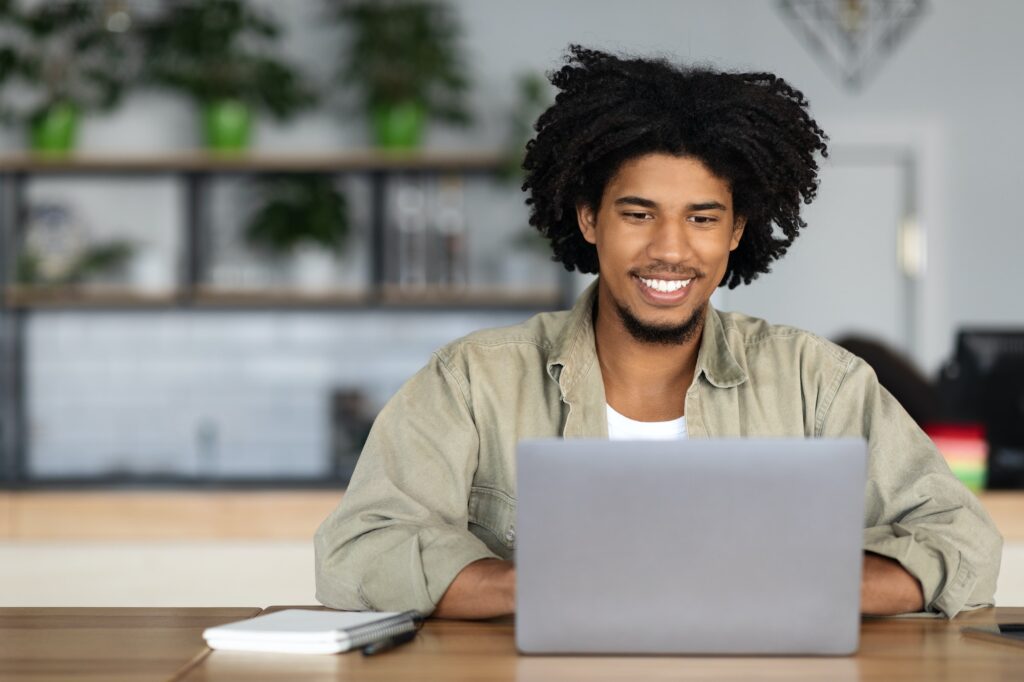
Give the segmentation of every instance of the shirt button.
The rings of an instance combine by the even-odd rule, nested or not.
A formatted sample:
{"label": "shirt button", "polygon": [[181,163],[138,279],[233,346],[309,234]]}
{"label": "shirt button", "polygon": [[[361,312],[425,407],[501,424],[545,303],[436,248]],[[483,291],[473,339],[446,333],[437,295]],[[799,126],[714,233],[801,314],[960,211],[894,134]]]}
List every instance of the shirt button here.
{"label": "shirt button", "polygon": [[507,531],[505,535],[505,539],[507,543],[514,543],[516,535],[515,534],[515,530],[514,526],[510,526]]}

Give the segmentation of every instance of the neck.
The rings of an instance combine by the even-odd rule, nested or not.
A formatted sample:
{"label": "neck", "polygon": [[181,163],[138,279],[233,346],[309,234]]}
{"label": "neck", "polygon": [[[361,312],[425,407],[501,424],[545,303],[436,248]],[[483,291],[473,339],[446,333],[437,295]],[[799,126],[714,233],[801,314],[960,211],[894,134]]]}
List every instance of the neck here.
{"label": "neck", "polygon": [[665,344],[644,342],[632,337],[611,303],[601,303],[599,295],[595,325],[595,342],[608,404],[620,414],[639,421],[668,421],[684,415],[686,392],[693,380],[705,320],[701,319],[697,332],[688,340],[679,344]]}

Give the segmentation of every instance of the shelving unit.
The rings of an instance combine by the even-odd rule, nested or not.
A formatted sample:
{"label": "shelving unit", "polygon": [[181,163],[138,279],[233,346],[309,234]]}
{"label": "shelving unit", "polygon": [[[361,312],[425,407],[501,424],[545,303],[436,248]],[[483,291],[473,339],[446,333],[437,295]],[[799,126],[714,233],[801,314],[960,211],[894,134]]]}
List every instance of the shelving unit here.
{"label": "shelving unit", "polygon": [[[79,154],[60,158],[20,154],[0,156],[0,425],[0,486],[9,488],[32,487],[25,456],[28,450],[25,407],[24,330],[27,317],[38,311],[82,310],[114,311],[193,310],[235,311],[335,310],[548,310],[566,306],[572,300],[572,280],[564,275],[557,290],[511,291],[496,287],[485,288],[436,286],[401,288],[389,284],[385,276],[388,179],[395,177],[436,177],[445,175],[499,177],[508,164],[501,153],[405,152],[355,151],[346,153],[317,155],[180,153],[151,156]],[[370,181],[369,281],[365,290],[306,293],[277,290],[234,290],[211,286],[203,280],[206,267],[203,236],[208,234],[203,210],[209,183],[215,177],[291,173],[320,173],[364,176]],[[119,178],[140,176],[171,177],[184,180],[182,240],[176,286],[167,292],[145,293],[122,287],[61,288],[21,286],[14,281],[18,255],[23,247],[21,222],[26,210],[26,185],[32,178],[53,177]],[[205,479],[135,480],[130,478],[90,481],[95,484],[205,484]],[[217,485],[249,485],[247,481],[216,480]],[[296,480],[281,481],[282,485],[295,486]],[[50,482],[74,485],[74,480]],[[309,485],[324,485],[319,479]]]}
{"label": "shelving unit", "polygon": [[[158,156],[77,155],[66,157],[15,155],[0,157],[0,207],[0,248],[5,257],[0,265],[0,280],[4,285],[4,305],[12,308],[53,307],[162,307],[180,305],[213,305],[218,307],[266,305],[391,306],[432,304],[442,306],[546,308],[561,304],[563,296],[543,292],[508,294],[496,288],[490,291],[457,290],[427,287],[420,291],[397,291],[385,285],[383,260],[386,213],[386,182],[392,176],[430,176],[449,175],[497,177],[507,166],[507,159],[499,153],[408,153],[367,151],[328,155],[262,155],[183,153]],[[369,293],[333,292],[329,295],[304,295],[295,293],[234,291],[208,288],[202,281],[203,266],[202,237],[204,230],[202,210],[206,181],[213,177],[281,173],[363,174],[370,179],[372,205],[370,231],[374,240],[370,247],[372,262]],[[87,291],[42,289],[12,286],[12,275],[21,245],[17,219],[24,211],[24,188],[28,178],[51,176],[111,177],[144,175],[181,177],[186,181],[184,243],[179,290],[165,295],[141,295],[129,290]]]}
{"label": "shelving unit", "polygon": [[498,288],[449,289],[442,287],[425,287],[411,292],[382,286],[374,293],[295,293],[269,289],[237,291],[221,289],[206,289],[201,285],[192,289],[163,294],[141,294],[125,289],[113,289],[97,291],[79,289],[55,290],[13,286],[6,289],[5,306],[11,310],[145,310],[182,308],[225,310],[281,309],[286,310],[321,309],[383,309],[394,310],[417,309],[508,309],[515,310],[554,309],[561,296],[543,292],[508,292]]}

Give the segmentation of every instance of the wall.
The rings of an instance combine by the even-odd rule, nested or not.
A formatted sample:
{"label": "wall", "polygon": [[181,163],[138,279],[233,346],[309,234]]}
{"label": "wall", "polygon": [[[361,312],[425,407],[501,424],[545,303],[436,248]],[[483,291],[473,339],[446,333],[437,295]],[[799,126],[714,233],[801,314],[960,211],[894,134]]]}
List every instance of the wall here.
{"label": "wall", "polygon": [[[861,93],[848,93],[815,62],[782,19],[774,2],[745,0],[637,0],[627,3],[598,3],[585,0],[503,2],[496,0],[459,0],[454,3],[466,27],[466,42],[476,84],[473,99],[479,125],[468,131],[432,128],[425,143],[432,148],[494,149],[505,139],[505,112],[513,100],[512,78],[522,71],[554,68],[569,42],[647,54],[661,53],[690,62],[709,62],[721,67],[775,71],[806,92],[816,117],[838,145],[876,141],[912,148],[921,159],[920,216],[929,239],[928,269],[921,283],[918,313],[922,339],[914,358],[930,372],[950,353],[955,328],[967,324],[1024,325],[1024,270],[1017,265],[1024,243],[1018,217],[1006,204],[1023,189],[1017,160],[1024,157],[1024,139],[1017,127],[1024,99],[1018,69],[1024,57],[1018,33],[1024,19],[1024,3],[1002,0],[969,3],[946,0],[929,2],[927,14]],[[194,116],[188,104],[162,94],[138,93],[113,115],[89,120],[83,132],[83,149],[122,151],[173,150],[191,146],[195,138]],[[301,151],[367,146],[366,130],[358,117],[327,110],[308,114],[285,126],[263,121],[256,135],[259,149]],[[261,2],[288,22],[287,51],[322,79],[328,77],[340,38],[317,22],[323,7],[317,2]],[[430,322],[434,333],[407,346],[408,357],[424,358],[434,344],[496,321],[489,317],[460,317],[458,323]],[[501,200],[477,206],[481,223],[522,221],[525,214],[513,192]],[[19,134],[10,130],[0,133],[0,151],[19,148]],[[35,334],[46,334],[49,325],[69,324],[66,319],[35,322]],[[409,362],[400,373],[411,372],[416,362]],[[808,229],[829,229],[824,223]]]}
{"label": "wall", "polygon": [[[932,370],[948,352],[955,327],[968,323],[1019,324],[1024,318],[1024,302],[1015,294],[1024,287],[1024,273],[1017,265],[1017,255],[1024,250],[1024,233],[1006,213],[1004,202],[1022,189],[1017,160],[1024,155],[1024,138],[1017,127],[1024,98],[1017,70],[1024,56],[1017,30],[1024,20],[1024,4],[1011,0],[987,0],[978,3],[932,0],[921,22],[860,94],[847,93],[812,58],[782,19],[774,2],[747,0],[636,0],[625,4],[582,0],[502,2],[498,0],[461,0],[454,3],[463,21],[476,87],[474,101],[480,124],[468,133],[434,128],[426,141],[432,147],[492,148],[505,137],[504,112],[512,100],[511,78],[520,71],[552,69],[569,42],[650,54],[660,52],[692,62],[710,62],[723,67],[776,71],[801,88],[810,99],[815,114],[837,143],[877,131],[879,136],[926,149],[922,211],[930,238],[930,265],[923,292],[925,342],[918,360]],[[127,150],[177,149],[195,140],[193,114],[188,104],[163,95],[138,94],[116,114],[87,122],[82,145],[88,149]],[[292,151],[366,145],[366,133],[358,117],[326,111],[308,114],[285,126],[263,123],[257,137],[260,148]],[[328,77],[339,38],[317,22],[323,7],[318,1],[294,0],[286,4],[260,0],[288,23],[287,51],[322,79]],[[19,135],[9,130],[0,134],[0,150],[18,147]]]}
{"label": "wall", "polygon": [[52,313],[31,317],[27,335],[32,474],[49,477],[111,473],[228,477],[266,476],[315,478],[330,473],[330,396],[334,389],[358,389],[377,407],[428,360],[431,350],[480,326],[495,326],[517,322],[526,314],[416,313],[278,313],[140,312],[128,313]]}
{"label": "wall", "polygon": [[[921,324],[923,343],[916,359],[931,372],[950,351],[956,327],[966,324],[1024,325],[1024,271],[1018,262],[1024,250],[1024,232],[1016,215],[1007,215],[1006,201],[1024,189],[1019,160],[1024,157],[1024,141],[1019,122],[1024,100],[1019,71],[1024,49],[1017,36],[1024,21],[1024,3],[1002,0],[967,3],[950,0],[929,1],[926,15],[860,94],[846,92],[812,58],[782,19],[774,2],[733,0],[595,3],[582,0],[554,3],[531,1],[508,3],[460,1],[482,87],[478,100],[491,108],[508,96],[504,79],[519,70],[552,68],[568,42],[646,53],[662,52],[692,62],[710,62],[720,67],[777,72],[801,89],[811,102],[813,113],[837,145],[874,140],[911,146],[923,157],[921,217],[929,236],[929,267],[922,285]],[[474,138],[486,144],[486,132]]]}

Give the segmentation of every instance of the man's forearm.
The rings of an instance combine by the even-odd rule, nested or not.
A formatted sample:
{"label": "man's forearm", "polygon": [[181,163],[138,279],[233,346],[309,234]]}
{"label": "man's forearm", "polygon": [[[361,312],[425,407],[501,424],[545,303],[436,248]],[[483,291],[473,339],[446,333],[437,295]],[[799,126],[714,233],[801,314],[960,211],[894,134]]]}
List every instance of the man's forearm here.
{"label": "man's forearm", "polygon": [[868,615],[890,615],[923,611],[924,606],[923,592],[919,581],[908,572],[896,561],[867,551],[864,556],[861,590],[861,613]]}
{"label": "man's forearm", "polygon": [[[459,573],[437,605],[433,615],[442,618],[488,618],[515,613],[515,568],[512,562],[493,559],[484,559],[470,564]],[[871,553],[864,553],[861,591],[861,612],[867,615],[889,615],[922,611],[925,606],[921,584],[896,561]]]}
{"label": "man's forearm", "polygon": [[515,609],[515,570],[513,562],[494,559],[482,559],[468,565],[458,574],[436,606],[433,616],[443,618],[474,619],[494,617],[513,613]]}

